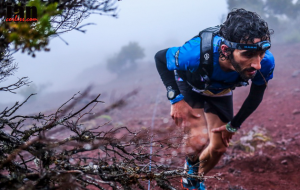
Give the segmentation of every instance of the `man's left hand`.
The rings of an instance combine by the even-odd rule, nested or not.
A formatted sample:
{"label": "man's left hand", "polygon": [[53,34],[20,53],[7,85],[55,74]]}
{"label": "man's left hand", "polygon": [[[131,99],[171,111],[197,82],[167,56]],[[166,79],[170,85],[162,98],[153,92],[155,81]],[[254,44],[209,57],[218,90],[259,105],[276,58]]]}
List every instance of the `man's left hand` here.
{"label": "man's left hand", "polygon": [[227,125],[223,125],[223,126],[210,130],[214,133],[221,133],[222,139],[223,142],[226,147],[230,146],[229,145],[229,142],[231,138],[232,140],[232,136],[236,133],[234,133],[227,131],[226,126]]}

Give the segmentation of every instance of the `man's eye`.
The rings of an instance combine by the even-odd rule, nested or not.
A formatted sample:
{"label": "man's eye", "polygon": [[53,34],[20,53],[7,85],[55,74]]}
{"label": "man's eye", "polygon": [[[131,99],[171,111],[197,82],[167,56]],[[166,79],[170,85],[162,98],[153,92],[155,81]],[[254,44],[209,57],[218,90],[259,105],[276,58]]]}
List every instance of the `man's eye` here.
{"label": "man's eye", "polygon": [[243,53],[243,57],[244,56],[248,58],[250,58],[258,55],[262,57],[264,57],[265,52],[264,51],[262,52],[252,52],[251,51]]}
{"label": "man's eye", "polygon": [[244,56],[247,57],[252,57],[254,54],[251,52],[247,53],[245,53]]}

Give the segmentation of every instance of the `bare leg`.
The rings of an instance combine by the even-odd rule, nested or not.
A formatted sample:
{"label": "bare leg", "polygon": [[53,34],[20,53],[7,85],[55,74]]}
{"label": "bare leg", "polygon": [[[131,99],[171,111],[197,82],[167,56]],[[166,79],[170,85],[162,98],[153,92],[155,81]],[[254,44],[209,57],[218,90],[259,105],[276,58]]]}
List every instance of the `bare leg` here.
{"label": "bare leg", "polygon": [[195,112],[201,115],[201,117],[196,119],[197,118],[190,119],[187,127],[184,128],[185,133],[188,137],[186,141],[185,152],[189,159],[194,162],[198,159],[201,152],[204,148],[207,143],[208,139],[208,134],[207,125],[203,109],[193,109]]}
{"label": "bare leg", "polygon": [[204,149],[199,158],[202,163],[200,163],[199,171],[199,175],[201,173],[207,174],[219,161],[221,157],[226,151],[226,146],[222,143],[221,133],[213,133],[212,134],[211,129],[219,127],[227,123],[222,122],[218,116],[214,114],[210,113],[205,113],[205,117],[207,122],[208,132],[210,141],[208,146]]}

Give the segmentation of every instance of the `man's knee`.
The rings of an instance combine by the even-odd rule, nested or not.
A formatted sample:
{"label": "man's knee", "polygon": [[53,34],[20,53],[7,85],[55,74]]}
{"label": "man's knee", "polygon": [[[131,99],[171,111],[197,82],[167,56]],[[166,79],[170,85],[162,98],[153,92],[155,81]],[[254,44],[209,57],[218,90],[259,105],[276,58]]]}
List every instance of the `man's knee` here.
{"label": "man's knee", "polygon": [[197,150],[202,150],[205,146],[209,140],[208,137],[209,136],[203,135],[198,135],[200,136],[192,137],[191,139],[191,143],[190,143],[192,147],[193,147]]}
{"label": "man's knee", "polygon": [[187,144],[187,151],[186,153],[188,154],[193,153],[200,154],[204,148],[205,148],[208,143],[209,139],[208,140],[208,135],[206,134],[199,134],[192,136],[188,139]]}
{"label": "man's knee", "polygon": [[215,144],[210,146],[211,154],[221,156],[226,152],[227,148],[224,144],[218,144],[220,145]]}
{"label": "man's knee", "polygon": [[201,153],[204,148],[206,147],[206,143],[198,143],[200,144],[193,143],[195,144],[191,144],[191,146],[190,146],[193,151],[199,153]]}

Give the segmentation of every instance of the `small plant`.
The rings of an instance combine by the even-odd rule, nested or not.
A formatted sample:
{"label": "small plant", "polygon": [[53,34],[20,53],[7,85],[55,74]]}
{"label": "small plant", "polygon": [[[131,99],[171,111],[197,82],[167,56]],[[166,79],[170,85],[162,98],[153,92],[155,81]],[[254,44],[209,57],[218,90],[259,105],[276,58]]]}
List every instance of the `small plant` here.
{"label": "small plant", "polygon": [[266,129],[258,126],[254,126],[250,131],[242,136],[238,141],[232,142],[230,144],[235,150],[235,148],[240,149],[246,152],[254,152],[257,148],[261,148],[264,146],[276,146],[271,142],[271,138],[269,137],[267,132]]}

